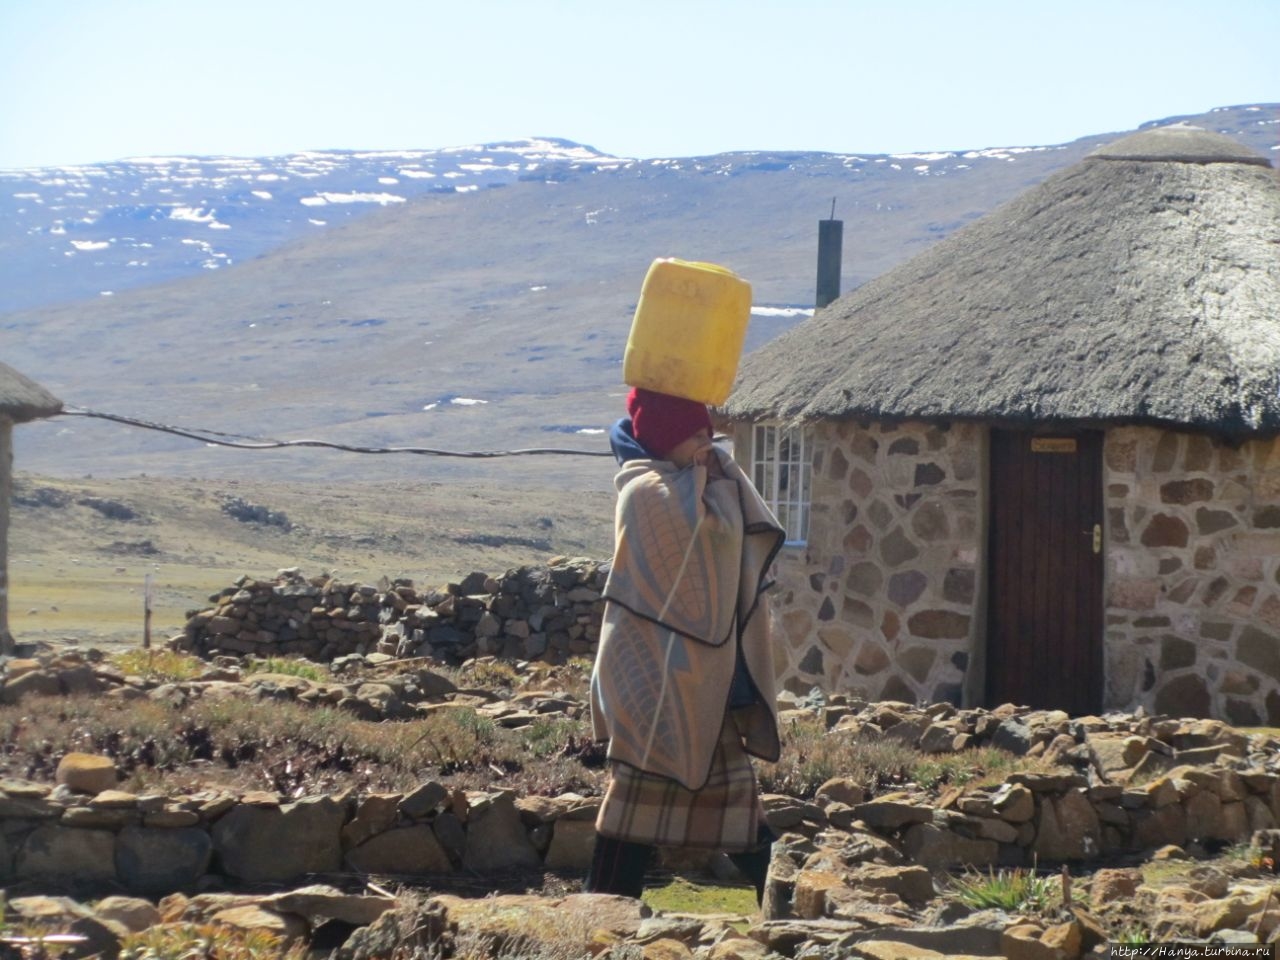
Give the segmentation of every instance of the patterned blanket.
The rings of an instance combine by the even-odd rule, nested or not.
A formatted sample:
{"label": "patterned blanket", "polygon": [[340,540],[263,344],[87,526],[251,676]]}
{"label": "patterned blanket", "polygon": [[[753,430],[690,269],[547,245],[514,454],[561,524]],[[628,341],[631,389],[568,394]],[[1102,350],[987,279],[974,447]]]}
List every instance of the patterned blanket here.
{"label": "patterned blanket", "polygon": [[746,751],[767,760],[778,759],[774,671],[767,611],[758,610],[766,572],[785,536],[770,511],[732,458],[716,449],[722,477],[709,477],[707,468],[698,464],[680,470],[668,461],[630,460],[617,475],[616,545],[612,569],[605,589],[606,607],[590,693],[596,738],[609,740],[609,758],[643,772],[671,779],[692,791],[704,787],[725,718],[739,648],[758,698],[750,708],[734,711]]}

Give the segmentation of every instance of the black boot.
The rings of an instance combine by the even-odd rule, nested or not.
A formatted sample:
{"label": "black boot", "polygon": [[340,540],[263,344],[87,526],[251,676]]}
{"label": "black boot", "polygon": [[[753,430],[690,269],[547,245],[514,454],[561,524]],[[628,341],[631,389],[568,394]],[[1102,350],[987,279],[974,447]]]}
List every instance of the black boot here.
{"label": "black boot", "polygon": [[758,905],[762,905],[764,896],[773,843],[777,839],[777,835],[766,823],[761,822],[757,836],[757,846],[751,850],[727,855],[737,868],[752,882],[756,891]]}
{"label": "black boot", "polygon": [[771,854],[771,846],[767,845],[750,851],[728,854],[730,859],[740,871],[751,881],[755,888],[757,897],[757,904],[762,906]]}
{"label": "black boot", "polygon": [[613,894],[639,898],[643,891],[644,875],[655,849],[654,846],[597,835],[591,866],[584,886],[585,892]]}

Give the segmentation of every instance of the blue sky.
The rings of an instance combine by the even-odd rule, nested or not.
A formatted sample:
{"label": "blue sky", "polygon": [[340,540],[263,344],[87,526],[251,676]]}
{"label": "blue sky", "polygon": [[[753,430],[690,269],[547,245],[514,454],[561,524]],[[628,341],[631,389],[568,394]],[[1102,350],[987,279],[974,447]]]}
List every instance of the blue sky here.
{"label": "blue sky", "polygon": [[1280,0],[1078,0],[1064,4],[1031,0],[731,0],[541,0],[383,0],[361,3],[307,0],[0,0],[0,168],[96,162],[143,155],[262,155],[335,148],[420,149],[538,135],[565,137],[626,157],[684,156],[743,149],[897,152],[1063,142],[1089,134],[1129,129],[1144,121],[1231,104],[1280,101]]}

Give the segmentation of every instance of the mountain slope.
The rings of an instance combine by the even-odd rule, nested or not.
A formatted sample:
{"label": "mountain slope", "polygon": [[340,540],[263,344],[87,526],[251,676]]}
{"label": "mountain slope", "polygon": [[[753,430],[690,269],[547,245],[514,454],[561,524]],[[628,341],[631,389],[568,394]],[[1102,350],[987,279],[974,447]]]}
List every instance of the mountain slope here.
{"label": "mountain slope", "polygon": [[[620,360],[640,282],[652,257],[672,255],[725,263],[752,280],[757,306],[777,308],[753,317],[749,348],[795,322],[795,309],[811,304],[817,220],[828,215],[833,196],[845,225],[845,290],[880,273],[1115,136],[1100,135],[1060,146],[885,157],[797,153],[752,153],[674,160],[621,160],[562,141],[400,155],[311,155],[309,175],[271,183],[274,220],[242,198],[257,182],[218,172],[219,192],[177,194],[165,217],[140,215],[152,201],[101,212],[107,228],[75,239],[105,248],[75,252],[105,257],[101,268],[71,268],[75,286],[101,269],[114,294],[0,315],[3,358],[72,403],[151,419],[247,434],[476,449],[553,445],[600,448],[598,434],[620,409]],[[254,476],[265,470],[299,476],[501,475],[595,486],[607,482],[609,461],[523,461],[501,466],[299,452],[240,454],[138,430],[65,418],[19,430],[21,466],[42,472],[146,472]],[[1268,151],[1275,147],[1277,108],[1239,107],[1193,118]],[[11,235],[4,241],[13,299],[40,302],[57,271],[33,266],[32,254]],[[209,237],[238,252],[210,270],[178,256]],[[304,204],[302,200],[379,191],[404,201]],[[117,265],[139,243],[153,243],[157,269]],[[133,210],[131,223],[156,230],[130,247],[112,226]],[[30,244],[55,260],[63,238],[46,230]],[[408,189],[441,178],[470,190]],[[322,226],[304,222],[320,210],[342,212]],[[131,276],[175,277],[128,290]],[[372,203],[376,208],[357,217],[345,212]],[[263,160],[251,176],[273,176]],[[25,286],[12,272],[27,262]],[[406,176],[413,168],[437,178]]]}

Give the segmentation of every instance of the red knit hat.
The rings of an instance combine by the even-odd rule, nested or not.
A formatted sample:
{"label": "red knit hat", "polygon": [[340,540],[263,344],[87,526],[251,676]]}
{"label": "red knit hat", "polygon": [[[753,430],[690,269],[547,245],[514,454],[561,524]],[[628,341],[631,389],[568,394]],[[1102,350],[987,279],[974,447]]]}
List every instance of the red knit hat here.
{"label": "red knit hat", "polygon": [[710,416],[706,406],[700,402],[634,387],[627,396],[626,408],[632,420],[632,431],[636,440],[649,451],[659,457],[664,457],[679,444],[704,428],[710,435],[714,432]]}

